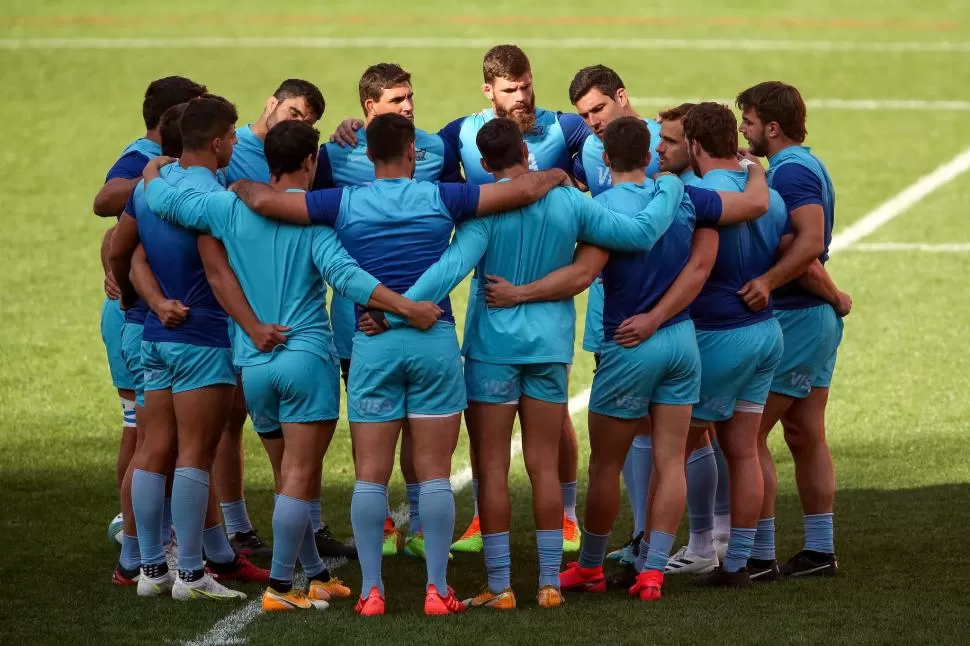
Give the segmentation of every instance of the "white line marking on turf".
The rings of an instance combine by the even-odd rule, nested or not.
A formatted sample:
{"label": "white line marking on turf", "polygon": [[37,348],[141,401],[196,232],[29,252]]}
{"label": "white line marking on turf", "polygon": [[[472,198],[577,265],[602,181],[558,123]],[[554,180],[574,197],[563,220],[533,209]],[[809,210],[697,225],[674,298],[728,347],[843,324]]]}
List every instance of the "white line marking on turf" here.
{"label": "white line marking on turf", "polygon": [[[248,602],[245,606],[221,619],[205,633],[191,640],[184,642],[182,646],[230,646],[244,644],[247,640],[240,635],[244,629],[262,614],[260,598]],[[571,415],[579,414],[587,408],[591,390],[587,389],[568,400],[568,410]],[[461,491],[472,482],[472,471],[469,465],[451,476],[452,489],[456,492]],[[409,517],[408,506],[402,505],[392,513],[396,526],[401,526],[406,523]],[[346,558],[327,560],[328,569],[332,572],[348,562]],[[521,438],[517,434],[512,445],[512,458],[516,457],[521,451]],[[298,578],[294,583],[301,586],[306,583]]]}
{"label": "white line marking on turf", "polygon": [[849,251],[872,252],[908,252],[912,251],[932,253],[965,253],[970,252],[970,243],[942,243],[938,244],[916,243],[903,243],[889,242],[887,243],[857,243],[845,249]]}
{"label": "white line marking on turf", "polygon": [[[882,99],[855,99],[821,98],[805,100],[807,107],[811,109],[862,110],[898,110],[921,111],[970,111],[970,101],[956,100]],[[698,103],[704,101],[711,101],[734,106],[734,99],[727,98],[671,97],[631,97],[631,104],[638,106],[659,106],[664,107],[678,105],[682,103]]]}
{"label": "white line marking on turf", "polygon": [[134,38],[117,37],[75,38],[0,38],[0,49],[14,50],[95,49],[225,48],[273,48],[277,47],[329,49],[383,48],[390,49],[487,49],[497,42],[513,41],[527,49],[659,50],[793,52],[944,53],[970,53],[970,42],[930,41],[845,41],[664,38],[537,38],[397,37],[156,37]]}
{"label": "white line marking on turf", "polygon": [[921,178],[896,195],[892,197],[833,237],[830,246],[830,253],[849,247],[869,235],[901,214],[927,196],[950,182],[970,169],[970,148],[967,148],[952,159]]}

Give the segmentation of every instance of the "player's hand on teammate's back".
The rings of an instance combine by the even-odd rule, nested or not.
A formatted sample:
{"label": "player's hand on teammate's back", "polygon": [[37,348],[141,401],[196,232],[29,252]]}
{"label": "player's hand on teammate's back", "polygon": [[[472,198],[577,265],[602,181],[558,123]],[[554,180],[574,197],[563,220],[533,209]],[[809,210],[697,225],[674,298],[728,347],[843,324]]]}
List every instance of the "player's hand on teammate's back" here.
{"label": "player's hand on teammate's back", "polygon": [[748,282],[743,287],[737,294],[751,311],[757,312],[767,307],[770,297],[771,290],[768,284],[763,278],[759,277]]}
{"label": "player's hand on teammate's back", "polygon": [[121,299],[122,293],[111,271],[110,270],[104,274],[104,290],[107,297],[112,300],[117,300]]}
{"label": "player's hand on teammate's back", "polygon": [[159,171],[161,167],[177,161],[177,158],[164,155],[159,155],[159,156],[152,158],[145,166],[142,173],[146,185],[159,176]]}
{"label": "player's hand on teammate's back", "polygon": [[486,290],[486,302],[489,308],[502,308],[515,307],[521,303],[521,297],[518,287],[501,277],[492,275],[486,275],[486,279],[489,281],[485,288]]}
{"label": "player's hand on teammate's back", "polygon": [[275,347],[285,344],[287,339],[284,333],[289,331],[291,327],[274,324],[266,324],[260,323],[250,330],[245,331],[257,349],[262,352],[271,352]]}
{"label": "player's hand on teammate's back", "polygon": [[851,297],[848,293],[839,291],[839,302],[835,309],[839,317],[847,317],[851,311],[853,302]]}
{"label": "player's hand on teammate's back", "polygon": [[443,311],[438,305],[429,301],[415,302],[409,306],[405,315],[408,322],[411,326],[422,330],[426,330],[433,326],[439,319]]}
{"label": "player's hand on teammate's back", "polygon": [[184,323],[190,309],[184,305],[181,301],[173,299],[162,300],[154,310],[159,319],[166,328],[174,328],[179,326]]}
{"label": "player's hand on teammate's back", "polygon": [[379,322],[370,312],[366,312],[358,319],[358,325],[361,331],[367,336],[375,336],[383,332],[387,329],[388,325],[384,317],[382,312],[376,312],[375,316],[381,320]]}
{"label": "player's hand on teammate's back", "polygon": [[335,143],[342,147],[352,147],[356,145],[357,141],[356,131],[364,126],[364,122],[358,119],[346,119],[339,124],[330,139],[330,143]]}
{"label": "player's hand on teammate's back", "polygon": [[748,148],[739,148],[737,152],[737,158],[739,161],[746,160],[756,165],[763,170],[760,159],[752,154]]}
{"label": "player's hand on teammate's back", "polygon": [[635,347],[655,334],[657,330],[662,322],[650,312],[635,315],[623,321],[614,334],[614,341],[619,345],[623,347],[630,348]]}

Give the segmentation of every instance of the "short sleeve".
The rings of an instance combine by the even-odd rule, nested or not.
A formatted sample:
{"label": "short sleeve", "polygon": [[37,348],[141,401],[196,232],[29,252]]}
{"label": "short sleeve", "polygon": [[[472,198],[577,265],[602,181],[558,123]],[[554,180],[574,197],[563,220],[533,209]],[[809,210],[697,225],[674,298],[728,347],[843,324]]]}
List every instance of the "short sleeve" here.
{"label": "short sleeve", "polygon": [[785,163],[779,167],[772,174],[771,188],[775,189],[783,198],[787,209],[790,212],[803,206],[816,204],[824,207],[824,194],[821,180],[810,170],[799,163]]}
{"label": "short sleeve", "polygon": [[134,197],[135,191],[132,191],[127,200],[124,208],[124,212],[128,213],[131,217],[135,218],[136,216]]}
{"label": "short sleeve", "polygon": [[717,226],[721,218],[723,205],[720,197],[716,191],[700,188],[695,186],[685,185],[685,193],[690,199],[694,206],[697,226],[702,227],[713,227]]}
{"label": "short sleeve", "polygon": [[145,166],[150,159],[142,153],[134,150],[121,156],[109,170],[104,181],[107,182],[114,179],[123,179],[130,180],[135,179],[141,176]]}
{"label": "short sleeve", "polygon": [[459,223],[476,215],[478,210],[480,191],[480,187],[476,185],[448,183],[440,183],[437,188],[442,202],[454,222]]}
{"label": "short sleeve", "polygon": [[569,113],[559,113],[557,117],[563,132],[569,154],[574,158],[581,155],[582,147],[589,136],[593,134],[580,115]]}
{"label": "short sleeve", "polygon": [[319,150],[316,170],[314,179],[312,189],[316,190],[335,187],[331,163],[326,145],[322,145]]}
{"label": "short sleeve", "polygon": [[439,137],[443,143],[443,163],[440,175],[438,179],[439,182],[462,183],[465,181],[460,168],[460,162],[457,147],[445,142],[443,138]]}
{"label": "short sleeve", "polygon": [[308,216],[312,223],[334,227],[338,218],[343,194],[343,188],[327,188],[308,192],[305,197]]}
{"label": "short sleeve", "polygon": [[465,117],[460,117],[447,124],[437,133],[443,142],[445,147],[445,154],[446,160],[450,153],[456,161],[460,154],[460,133]]}

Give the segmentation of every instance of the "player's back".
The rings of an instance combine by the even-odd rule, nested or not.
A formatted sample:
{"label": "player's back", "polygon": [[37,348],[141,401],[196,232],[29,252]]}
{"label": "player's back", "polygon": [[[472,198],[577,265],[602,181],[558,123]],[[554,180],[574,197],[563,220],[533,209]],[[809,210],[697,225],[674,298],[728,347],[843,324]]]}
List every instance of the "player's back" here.
{"label": "player's back", "polygon": [[[750,311],[737,294],[747,282],[763,274],[774,262],[778,245],[787,227],[788,219],[779,195],[775,193],[771,198],[768,212],[756,220],[718,227],[719,239],[717,256],[709,278],[689,310],[698,329],[721,329],[739,327],[765,320],[771,316],[771,307],[755,312]],[[742,192],[747,182],[747,173],[742,170],[717,169],[705,173],[698,186],[712,190]]]}
{"label": "player's back", "polygon": [[264,142],[254,134],[250,125],[246,125],[236,129],[237,141],[233,149],[233,153],[229,164],[224,171],[225,177],[229,184],[242,179],[266,183],[270,182],[270,171],[265,155]]}
{"label": "player's back", "polygon": [[[591,134],[584,143],[582,154],[582,166],[586,175],[586,183],[592,196],[596,196],[612,187],[612,176],[611,169],[605,165],[603,158],[604,147],[603,142],[597,135]],[[660,137],[660,124],[654,119],[644,119],[650,135],[650,140],[653,147]],[[651,154],[649,163],[645,170],[646,176],[651,178],[660,171],[659,156],[655,154]]]}
{"label": "player's back", "polygon": [[[631,253],[611,252],[609,260],[603,270],[604,306],[603,319],[605,340],[611,340],[618,326],[627,318],[635,314],[646,312],[656,305],[672,284],[689,259],[696,220],[694,208],[689,198],[684,194],[672,224],[649,252]],[[646,179],[643,184],[626,183],[620,184],[594,198],[602,205],[614,211],[633,217],[650,203],[655,193],[654,180]],[[685,308],[662,325],[665,327],[686,320],[689,316]]]}
{"label": "player's back", "polygon": [[[517,285],[533,282],[571,263],[580,227],[580,220],[573,215],[574,190],[560,187],[554,189],[536,203],[508,213],[470,222],[463,226],[478,226],[487,230],[488,241],[486,252],[476,269],[478,276],[497,275]],[[469,357],[480,360],[505,363],[571,362],[575,329],[575,307],[572,299],[524,304],[511,308],[488,308],[485,304],[484,285],[482,280],[478,285],[476,307],[466,328],[464,351]]]}
{"label": "player's back", "polygon": [[[229,347],[226,326],[227,316],[217,302],[207,281],[197,245],[197,234],[164,220],[147,208],[136,214],[140,239],[148,261],[166,298],[179,300],[190,309],[185,321],[181,326],[170,330],[164,327],[152,311],[146,316],[144,339],[148,341],[169,341],[208,346]],[[172,185],[190,187],[205,191],[223,190],[212,172],[202,166],[184,168],[177,164],[171,164],[161,169],[161,176]],[[144,183],[140,183],[135,191],[144,192]]]}
{"label": "player's back", "polygon": [[[360,128],[355,133],[357,140],[355,146],[342,146],[336,143],[327,143],[322,146],[314,181],[313,189],[367,185],[373,182],[375,177],[373,162],[367,157],[367,141],[365,128]],[[415,180],[435,182],[441,178],[447,163],[444,143],[439,136],[415,129]]]}

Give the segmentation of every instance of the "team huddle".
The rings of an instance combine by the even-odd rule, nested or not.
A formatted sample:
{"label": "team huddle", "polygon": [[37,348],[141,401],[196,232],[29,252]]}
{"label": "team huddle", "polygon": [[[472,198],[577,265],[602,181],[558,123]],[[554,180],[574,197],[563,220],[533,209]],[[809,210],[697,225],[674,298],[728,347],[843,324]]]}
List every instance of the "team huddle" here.
{"label": "team huddle", "polygon": [[[263,611],[319,609],[354,592],[327,570],[326,557],[358,558],[362,582],[354,611],[365,616],[384,615],[383,558],[401,553],[426,560],[425,615],[517,608],[511,584],[509,472],[516,415],[533,496],[540,608],[559,607],[568,591],[600,592],[619,586],[644,602],[661,598],[664,577],[694,573],[697,585],[737,588],[788,577],[836,575],[838,568],[833,539],[834,471],[825,438],[825,407],[850,296],[839,290],[824,268],[834,220],[834,188],[823,163],[804,146],[806,109],[798,90],[781,82],[763,82],[739,93],[740,126],[729,107],[711,102],[675,106],[650,119],[636,114],[619,74],[601,64],[579,70],[567,90],[576,115],[536,108],[529,59],[516,45],[499,45],[484,55],[482,90],[491,107],[450,123],[435,134],[415,129],[412,77],[397,64],[369,66],[358,83],[364,120],[346,119],[324,146],[314,125],[324,115],[324,95],[310,82],[289,78],[270,96],[258,121],[239,128],[235,105],[185,77],[166,77],[150,83],[142,106],[147,133],[124,149],[94,201],[96,214],[119,218],[101,244],[106,295],[100,326],[125,417],[118,466],[121,552],[112,583],[181,600],[245,599],[231,582],[264,583]],[[322,519],[322,463],[335,429],[345,388],[356,478],[350,508],[353,543],[336,539]],[[589,290],[583,348],[596,359],[588,408],[590,455],[584,517],[577,519],[578,442],[566,407],[577,320],[573,297]],[[774,546],[776,473],[766,438],[780,420],[792,455],[804,518],[805,548],[779,567]],[[276,491],[270,547],[249,521],[243,485],[242,427],[248,414],[270,460]],[[456,541],[451,470],[463,414],[469,437],[476,507],[470,524]],[[463,601],[447,583],[451,552],[483,552],[487,580],[479,593]],[[387,491],[399,441],[410,520],[395,523]],[[623,479],[634,522],[625,545],[608,554]],[[461,347],[448,294],[472,274]],[[691,528],[687,546],[672,549],[686,505]],[[564,552],[578,552],[578,560],[562,567]],[[308,585],[294,583],[298,562]]]}

